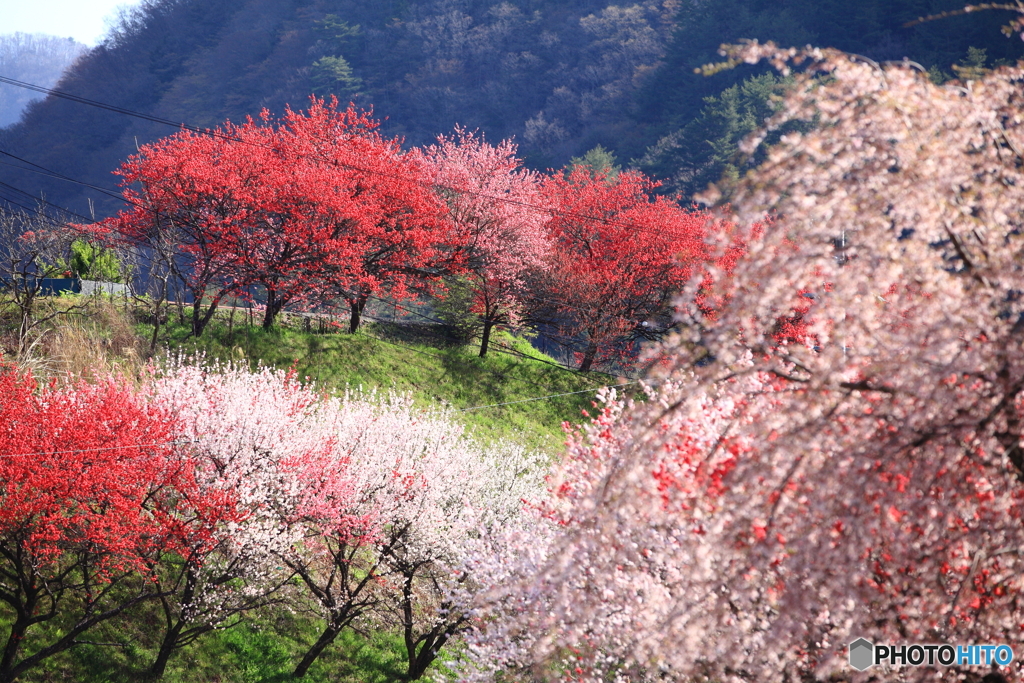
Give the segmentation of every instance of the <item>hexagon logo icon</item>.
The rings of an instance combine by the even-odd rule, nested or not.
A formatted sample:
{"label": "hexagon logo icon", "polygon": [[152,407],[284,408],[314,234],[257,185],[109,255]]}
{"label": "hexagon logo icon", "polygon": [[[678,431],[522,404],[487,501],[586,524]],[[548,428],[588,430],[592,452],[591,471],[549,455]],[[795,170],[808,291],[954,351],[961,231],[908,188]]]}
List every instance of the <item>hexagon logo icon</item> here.
{"label": "hexagon logo icon", "polygon": [[859,638],[849,644],[849,662],[852,667],[859,671],[864,671],[873,665],[874,655],[874,647],[871,642],[863,638]]}

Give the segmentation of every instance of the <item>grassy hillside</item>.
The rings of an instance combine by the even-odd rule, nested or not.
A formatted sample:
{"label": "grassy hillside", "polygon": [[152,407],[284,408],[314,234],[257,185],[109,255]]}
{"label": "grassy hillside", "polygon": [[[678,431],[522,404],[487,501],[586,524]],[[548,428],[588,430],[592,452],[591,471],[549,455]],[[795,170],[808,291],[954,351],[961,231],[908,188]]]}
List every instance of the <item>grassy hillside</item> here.
{"label": "grassy hillside", "polygon": [[[296,662],[319,634],[316,622],[283,606],[263,617],[213,632],[173,656],[165,674],[160,680],[164,683],[278,683],[300,680],[290,676]],[[144,679],[145,668],[155,659],[158,646],[152,629],[140,628],[139,624],[156,623],[161,618],[155,610],[143,610],[109,622],[91,634],[92,644],[85,644],[48,660],[41,666],[31,670],[20,680],[43,683],[72,680],[81,683],[134,683]],[[346,629],[301,680],[310,683],[390,683],[401,680],[404,652],[398,634],[377,632],[361,635]],[[0,613],[0,623],[7,616]]]}
{"label": "grassy hillside", "polygon": [[[125,308],[124,302],[89,301],[85,309],[58,317],[35,332],[29,355],[18,361],[42,376],[82,375],[105,370],[134,375],[152,354],[154,362],[167,355],[201,356],[204,363],[230,362],[295,369],[299,377],[333,393],[351,390],[409,393],[423,407],[448,406],[482,442],[506,438],[555,456],[564,442],[563,422],[578,423],[583,417],[580,411],[592,408],[594,393],[602,386],[629,383],[630,379],[597,372],[581,373],[567,368],[532,347],[528,340],[497,330],[487,357],[479,358],[476,344],[454,344],[442,326],[409,319],[365,322],[356,334],[349,334],[326,318],[311,319],[284,314],[275,328],[266,331],[249,321],[243,309],[219,311],[201,338],[194,338],[174,311],[158,331],[155,354],[149,352],[154,329],[143,308]],[[17,347],[15,318],[0,311],[0,354],[14,360]],[[69,305],[67,297],[48,302],[44,296],[39,311],[50,312]]]}
{"label": "grassy hillside", "polygon": [[[167,331],[166,347],[171,353],[204,354],[208,363],[216,359],[295,368],[300,377],[307,378],[328,390],[343,391],[347,388],[410,393],[422,406],[449,405],[482,440],[506,438],[555,454],[563,443],[562,421],[579,422],[582,410],[590,408],[594,393],[600,386],[628,381],[599,373],[582,374],[562,368],[550,358],[534,350],[527,341],[500,332],[488,356],[479,359],[476,346],[450,345],[434,326],[409,323],[369,323],[353,336],[329,327],[321,334],[316,323],[313,331],[303,331],[302,317],[285,318],[284,324],[268,331],[229,320],[222,312],[200,339],[189,337],[186,326],[173,324]],[[139,325],[140,336],[151,334],[152,327]]]}

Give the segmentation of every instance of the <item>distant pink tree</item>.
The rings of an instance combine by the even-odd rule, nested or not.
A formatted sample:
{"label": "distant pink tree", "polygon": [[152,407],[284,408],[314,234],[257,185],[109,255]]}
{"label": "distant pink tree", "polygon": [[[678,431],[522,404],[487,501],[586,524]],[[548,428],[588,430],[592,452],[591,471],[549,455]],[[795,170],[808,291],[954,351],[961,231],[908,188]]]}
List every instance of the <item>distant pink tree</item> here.
{"label": "distant pink tree", "polygon": [[504,323],[515,323],[520,314],[529,273],[542,267],[549,247],[543,224],[548,220],[538,174],[523,167],[520,159],[516,157],[516,145],[507,139],[494,147],[472,132],[457,128],[453,135],[439,137],[438,143],[423,150],[433,182],[446,202],[458,244],[464,244],[466,251],[465,271],[472,289],[473,299],[472,312],[478,315],[482,324],[480,356],[486,356],[493,326]]}

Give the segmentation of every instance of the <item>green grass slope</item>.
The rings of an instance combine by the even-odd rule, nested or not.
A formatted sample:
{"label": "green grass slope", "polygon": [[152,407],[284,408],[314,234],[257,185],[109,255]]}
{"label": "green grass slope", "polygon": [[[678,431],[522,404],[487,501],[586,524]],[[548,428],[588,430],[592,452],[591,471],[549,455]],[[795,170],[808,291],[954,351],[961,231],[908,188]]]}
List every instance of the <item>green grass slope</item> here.
{"label": "green grass slope", "polygon": [[[583,374],[568,370],[532,348],[527,341],[499,332],[487,357],[479,358],[477,346],[449,345],[431,325],[368,323],[353,335],[328,325],[322,334],[316,321],[307,332],[301,318],[294,316],[270,330],[230,321],[220,314],[200,338],[190,337],[185,326],[173,323],[161,335],[170,354],[205,355],[205,363],[219,360],[296,369],[299,375],[330,391],[343,391],[347,388],[408,393],[422,406],[449,405],[481,441],[506,438],[555,455],[564,442],[562,422],[578,423],[582,418],[581,410],[591,409],[595,391],[607,384],[619,384],[626,381],[598,373]],[[151,334],[151,327],[140,325],[140,334]]]}

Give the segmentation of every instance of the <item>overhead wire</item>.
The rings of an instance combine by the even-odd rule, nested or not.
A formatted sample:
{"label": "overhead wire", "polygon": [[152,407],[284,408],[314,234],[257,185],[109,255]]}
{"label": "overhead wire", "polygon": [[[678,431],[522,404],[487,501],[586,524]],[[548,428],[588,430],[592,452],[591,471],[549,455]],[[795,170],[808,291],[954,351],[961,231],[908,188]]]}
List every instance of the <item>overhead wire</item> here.
{"label": "overhead wire", "polygon": [[[72,216],[89,222],[91,219],[69,209],[67,209],[47,200],[42,197],[38,197],[24,190],[4,182],[0,181],[0,186],[9,190],[25,196],[38,203],[46,204],[65,215]],[[19,204],[23,209],[35,212],[40,215],[47,215],[34,209],[29,208]]]}
{"label": "overhead wire", "polygon": [[18,160],[35,168],[27,168],[8,162],[0,161],[0,164],[16,168],[25,171],[68,182],[86,187],[102,193],[127,204],[131,204],[143,208],[147,208],[140,204],[127,199],[121,194],[115,191],[88,183],[45,168],[37,164],[7,151],[0,149],[0,154]]}
{"label": "overhead wire", "polygon": [[[634,223],[612,220],[606,217],[561,211],[546,206],[477,191],[424,181],[420,179],[363,167],[347,162],[340,162],[333,160],[338,166],[352,170],[393,179],[408,181],[433,189],[440,188],[460,194],[465,194],[524,208],[533,209],[552,216],[601,223],[611,226],[664,234],[664,229],[655,229]],[[189,124],[146,114],[114,105],[7,77],[0,76],[0,83],[4,83],[120,114],[186,130],[193,133],[265,148],[270,148],[210,129],[205,129]],[[109,195],[110,191],[79,181],[72,181],[102,192]],[[0,153],[14,156],[7,152],[0,151]],[[65,176],[59,179],[71,180]]]}
{"label": "overhead wire", "polygon": [[138,444],[82,449],[74,449],[54,451],[46,451],[27,453],[0,454],[0,458],[27,457],[57,455],[92,452],[97,452],[138,448],[146,448],[171,445],[182,445],[186,443],[192,443],[196,440],[180,438],[171,441],[151,443],[147,444]]}
{"label": "overhead wire", "polygon": [[23,204],[18,201],[7,196],[0,195],[4,202],[18,207],[24,211],[29,212],[36,213],[42,215],[37,209],[34,209]]}

